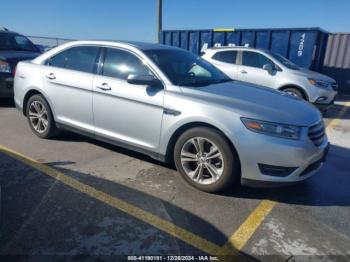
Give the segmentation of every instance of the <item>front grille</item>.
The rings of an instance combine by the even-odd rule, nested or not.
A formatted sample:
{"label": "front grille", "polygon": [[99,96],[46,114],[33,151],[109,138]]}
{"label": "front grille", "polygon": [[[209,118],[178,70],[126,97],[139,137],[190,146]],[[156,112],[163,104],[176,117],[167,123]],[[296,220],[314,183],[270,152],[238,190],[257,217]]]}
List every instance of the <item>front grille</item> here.
{"label": "front grille", "polygon": [[332,83],[331,86],[334,91],[337,91],[338,90],[338,86],[337,83]]}
{"label": "front grille", "polygon": [[322,120],[316,124],[309,127],[308,135],[310,139],[316,146],[320,146],[322,143],[324,139],[325,135],[325,128],[323,120]]}

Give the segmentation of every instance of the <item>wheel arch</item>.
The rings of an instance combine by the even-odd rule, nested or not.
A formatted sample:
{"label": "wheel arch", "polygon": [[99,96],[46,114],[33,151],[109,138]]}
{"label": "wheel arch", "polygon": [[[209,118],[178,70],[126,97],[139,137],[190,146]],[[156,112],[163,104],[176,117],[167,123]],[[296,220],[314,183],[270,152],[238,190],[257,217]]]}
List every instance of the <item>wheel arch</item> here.
{"label": "wheel arch", "polygon": [[225,133],[224,131],[213,125],[208,123],[199,121],[194,121],[196,122],[192,122],[186,123],[177,128],[173,134],[171,136],[167,145],[165,159],[166,162],[171,163],[173,164],[174,160],[173,153],[176,142],[181,135],[186,131],[192,128],[197,127],[204,127],[211,128],[218,132],[227,140],[230,147],[232,151],[232,153],[236,155],[239,163],[239,168],[241,168],[241,163],[239,155],[237,150],[235,146],[229,138]]}
{"label": "wheel arch", "polygon": [[286,84],[278,88],[278,90],[282,91],[288,88],[292,88],[296,89],[301,92],[303,96],[306,101],[309,101],[309,97],[305,89],[300,86],[293,84]]}
{"label": "wheel arch", "polygon": [[53,109],[50,99],[46,96],[44,92],[35,88],[30,88],[32,89],[28,89],[28,90],[25,94],[23,98],[22,108],[22,112],[25,117],[26,115],[26,109],[28,101],[33,95],[42,95],[45,99],[49,105],[53,116],[55,118],[54,110]]}

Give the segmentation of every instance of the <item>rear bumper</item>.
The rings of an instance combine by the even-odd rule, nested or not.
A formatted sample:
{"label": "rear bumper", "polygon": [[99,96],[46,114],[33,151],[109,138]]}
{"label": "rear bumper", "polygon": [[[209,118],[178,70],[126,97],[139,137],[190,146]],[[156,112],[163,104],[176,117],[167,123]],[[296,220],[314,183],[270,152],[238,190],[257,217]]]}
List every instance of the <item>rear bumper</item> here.
{"label": "rear bumper", "polygon": [[14,96],[13,85],[13,77],[1,76],[0,77],[0,98],[11,98]]}

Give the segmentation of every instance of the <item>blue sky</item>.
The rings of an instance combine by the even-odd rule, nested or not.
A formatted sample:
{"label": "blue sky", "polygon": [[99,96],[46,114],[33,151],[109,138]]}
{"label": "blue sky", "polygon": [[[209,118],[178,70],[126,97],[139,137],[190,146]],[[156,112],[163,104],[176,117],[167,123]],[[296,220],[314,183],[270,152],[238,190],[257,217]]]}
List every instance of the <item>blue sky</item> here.
{"label": "blue sky", "polygon": [[[150,41],[156,41],[156,0],[35,0],[30,1],[18,0],[11,0],[0,3],[0,26],[4,26],[27,35],[50,36],[77,39],[116,39]],[[163,29],[203,29],[223,27],[228,28],[269,28],[292,27],[319,27],[332,32],[350,32],[350,0],[342,0],[239,0],[164,0],[163,19]]]}

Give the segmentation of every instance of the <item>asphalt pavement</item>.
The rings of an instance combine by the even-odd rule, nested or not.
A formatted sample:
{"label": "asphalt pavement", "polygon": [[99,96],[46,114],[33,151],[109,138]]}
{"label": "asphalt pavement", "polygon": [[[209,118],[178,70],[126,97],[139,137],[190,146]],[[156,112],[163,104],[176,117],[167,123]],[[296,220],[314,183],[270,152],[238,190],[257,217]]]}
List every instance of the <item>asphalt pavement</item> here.
{"label": "asphalt pavement", "polygon": [[232,259],[234,254],[245,260],[278,261],[299,261],[324,259],[338,261],[348,261],[350,257],[350,113],[350,97],[343,97],[325,116],[329,139],[332,144],[328,158],[321,171],[303,183],[290,187],[262,189],[236,186],[220,194],[210,194],[199,191],[186,184],[172,167],[140,154],[75,134],[66,132],[51,140],[40,139],[32,133],[25,118],[15,109],[10,101],[0,101],[0,175],[1,197],[0,260],[16,258],[33,261],[46,260],[60,261],[64,259],[79,260],[89,258],[104,261],[128,260],[128,256],[164,255],[162,261],[170,260],[171,256],[211,255],[226,260]]}

